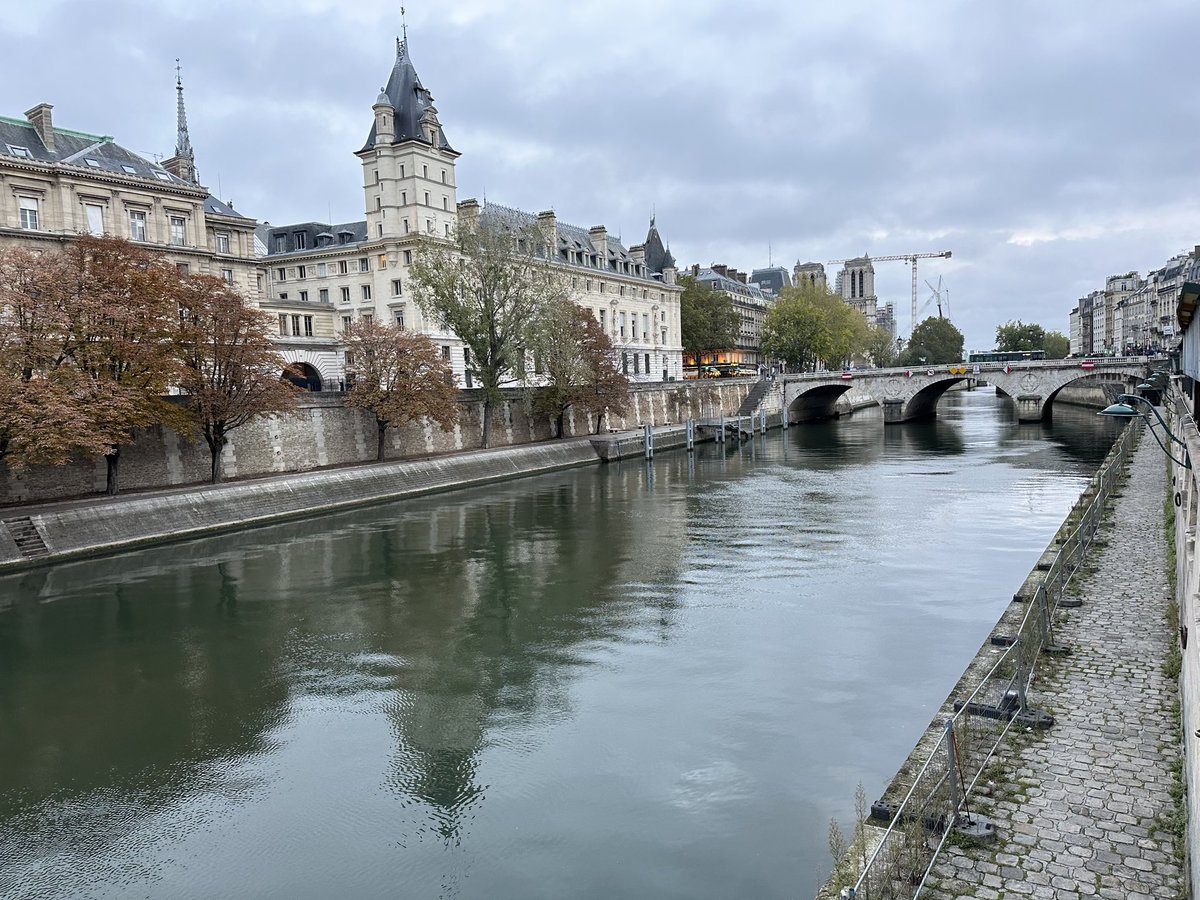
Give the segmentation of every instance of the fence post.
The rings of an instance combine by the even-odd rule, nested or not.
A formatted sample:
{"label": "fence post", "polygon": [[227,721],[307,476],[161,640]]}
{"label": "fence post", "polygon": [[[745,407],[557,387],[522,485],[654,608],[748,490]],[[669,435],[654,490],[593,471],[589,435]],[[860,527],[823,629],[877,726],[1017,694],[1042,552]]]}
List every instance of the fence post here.
{"label": "fence post", "polygon": [[760,433],[765,434],[767,431],[767,414],[765,409],[760,411],[761,426]]}
{"label": "fence post", "polygon": [[694,419],[688,418],[686,425],[686,447],[688,451],[694,451]]}
{"label": "fence post", "polygon": [[946,824],[946,828],[953,828],[956,824],[961,803],[959,792],[960,783],[958,775],[957,758],[955,751],[955,740],[954,719],[952,718],[946,723],[945,734],[945,746],[947,757],[947,776],[949,784],[952,813]]}
{"label": "fence post", "polygon": [[721,444],[725,442],[725,416],[722,411],[718,421],[718,440]]}
{"label": "fence post", "polygon": [[648,425],[644,425],[644,450],[646,459],[652,459],[654,450],[653,445],[653,435],[652,426]]}

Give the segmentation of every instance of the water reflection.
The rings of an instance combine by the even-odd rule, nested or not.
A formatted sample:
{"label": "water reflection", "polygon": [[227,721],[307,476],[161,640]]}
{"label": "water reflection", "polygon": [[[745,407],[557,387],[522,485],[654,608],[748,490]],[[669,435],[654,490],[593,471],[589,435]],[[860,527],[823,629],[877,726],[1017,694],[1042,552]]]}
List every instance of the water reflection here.
{"label": "water reflection", "polygon": [[0,895],[59,896],[86,882],[106,896],[392,896],[398,883],[414,896],[759,895],[804,893],[824,869],[827,818],[845,813],[858,780],[874,788],[890,776],[1005,600],[1007,578],[1020,580],[1107,445],[1106,420],[1061,417],[1033,432],[998,415],[994,397],[944,397],[937,421],[887,429],[871,414],[728,444],[529,480],[0,578],[0,776]]}

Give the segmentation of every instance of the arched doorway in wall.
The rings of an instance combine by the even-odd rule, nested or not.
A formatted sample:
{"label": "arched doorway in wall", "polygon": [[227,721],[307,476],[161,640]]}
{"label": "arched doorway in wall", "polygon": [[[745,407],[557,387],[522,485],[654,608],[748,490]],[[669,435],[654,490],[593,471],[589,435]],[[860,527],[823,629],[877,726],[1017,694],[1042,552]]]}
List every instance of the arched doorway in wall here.
{"label": "arched doorway in wall", "polygon": [[322,380],[318,371],[308,363],[298,362],[290,365],[283,373],[283,378],[301,389],[312,392],[319,392],[322,388]]}

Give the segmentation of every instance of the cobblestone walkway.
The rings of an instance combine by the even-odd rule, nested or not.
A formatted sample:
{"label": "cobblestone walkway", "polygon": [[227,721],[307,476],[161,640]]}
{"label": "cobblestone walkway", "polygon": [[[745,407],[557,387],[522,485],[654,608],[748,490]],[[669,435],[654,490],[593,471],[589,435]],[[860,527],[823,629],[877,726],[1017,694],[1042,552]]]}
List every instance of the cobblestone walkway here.
{"label": "cobblestone walkway", "polygon": [[1073,588],[1085,600],[1082,608],[1059,611],[1056,640],[1073,648],[1072,656],[1042,659],[1030,705],[1052,712],[1057,724],[1045,734],[1010,735],[1010,745],[1001,749],[990,787],[971,807],[995,819],[1000,838],[993,847],[963,849],[947,845],[922,896],[937,900],[952,898],[1110,898],[1114,900],[1184,897],[1184,874],[1176,859],[1173,839],[1159,819],[1171,812],[1172,766],[1180,755],[1181,738],[1173,710],[1179,702],[1175,684],[1161,673],[1174,636],[1165,620],[1169,599],[1163,526],[1165,459],[1152,439],[1145,438],[1132,458],[1130,478],[1099,536],[1108,546],[1092,548],[1092,569],[1077,575]]}

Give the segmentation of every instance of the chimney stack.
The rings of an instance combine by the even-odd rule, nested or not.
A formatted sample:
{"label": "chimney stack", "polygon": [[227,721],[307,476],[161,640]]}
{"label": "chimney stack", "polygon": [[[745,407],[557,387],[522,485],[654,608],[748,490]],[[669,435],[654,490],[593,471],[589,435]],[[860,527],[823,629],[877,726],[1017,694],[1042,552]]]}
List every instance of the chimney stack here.
{"label": "chimney stack", "polygon": [[25,113],[26,117],[34,127],[45,148],[51,152],[55,152],[55,145],[51,111],[53,105],[43,102],[30,109]]}

